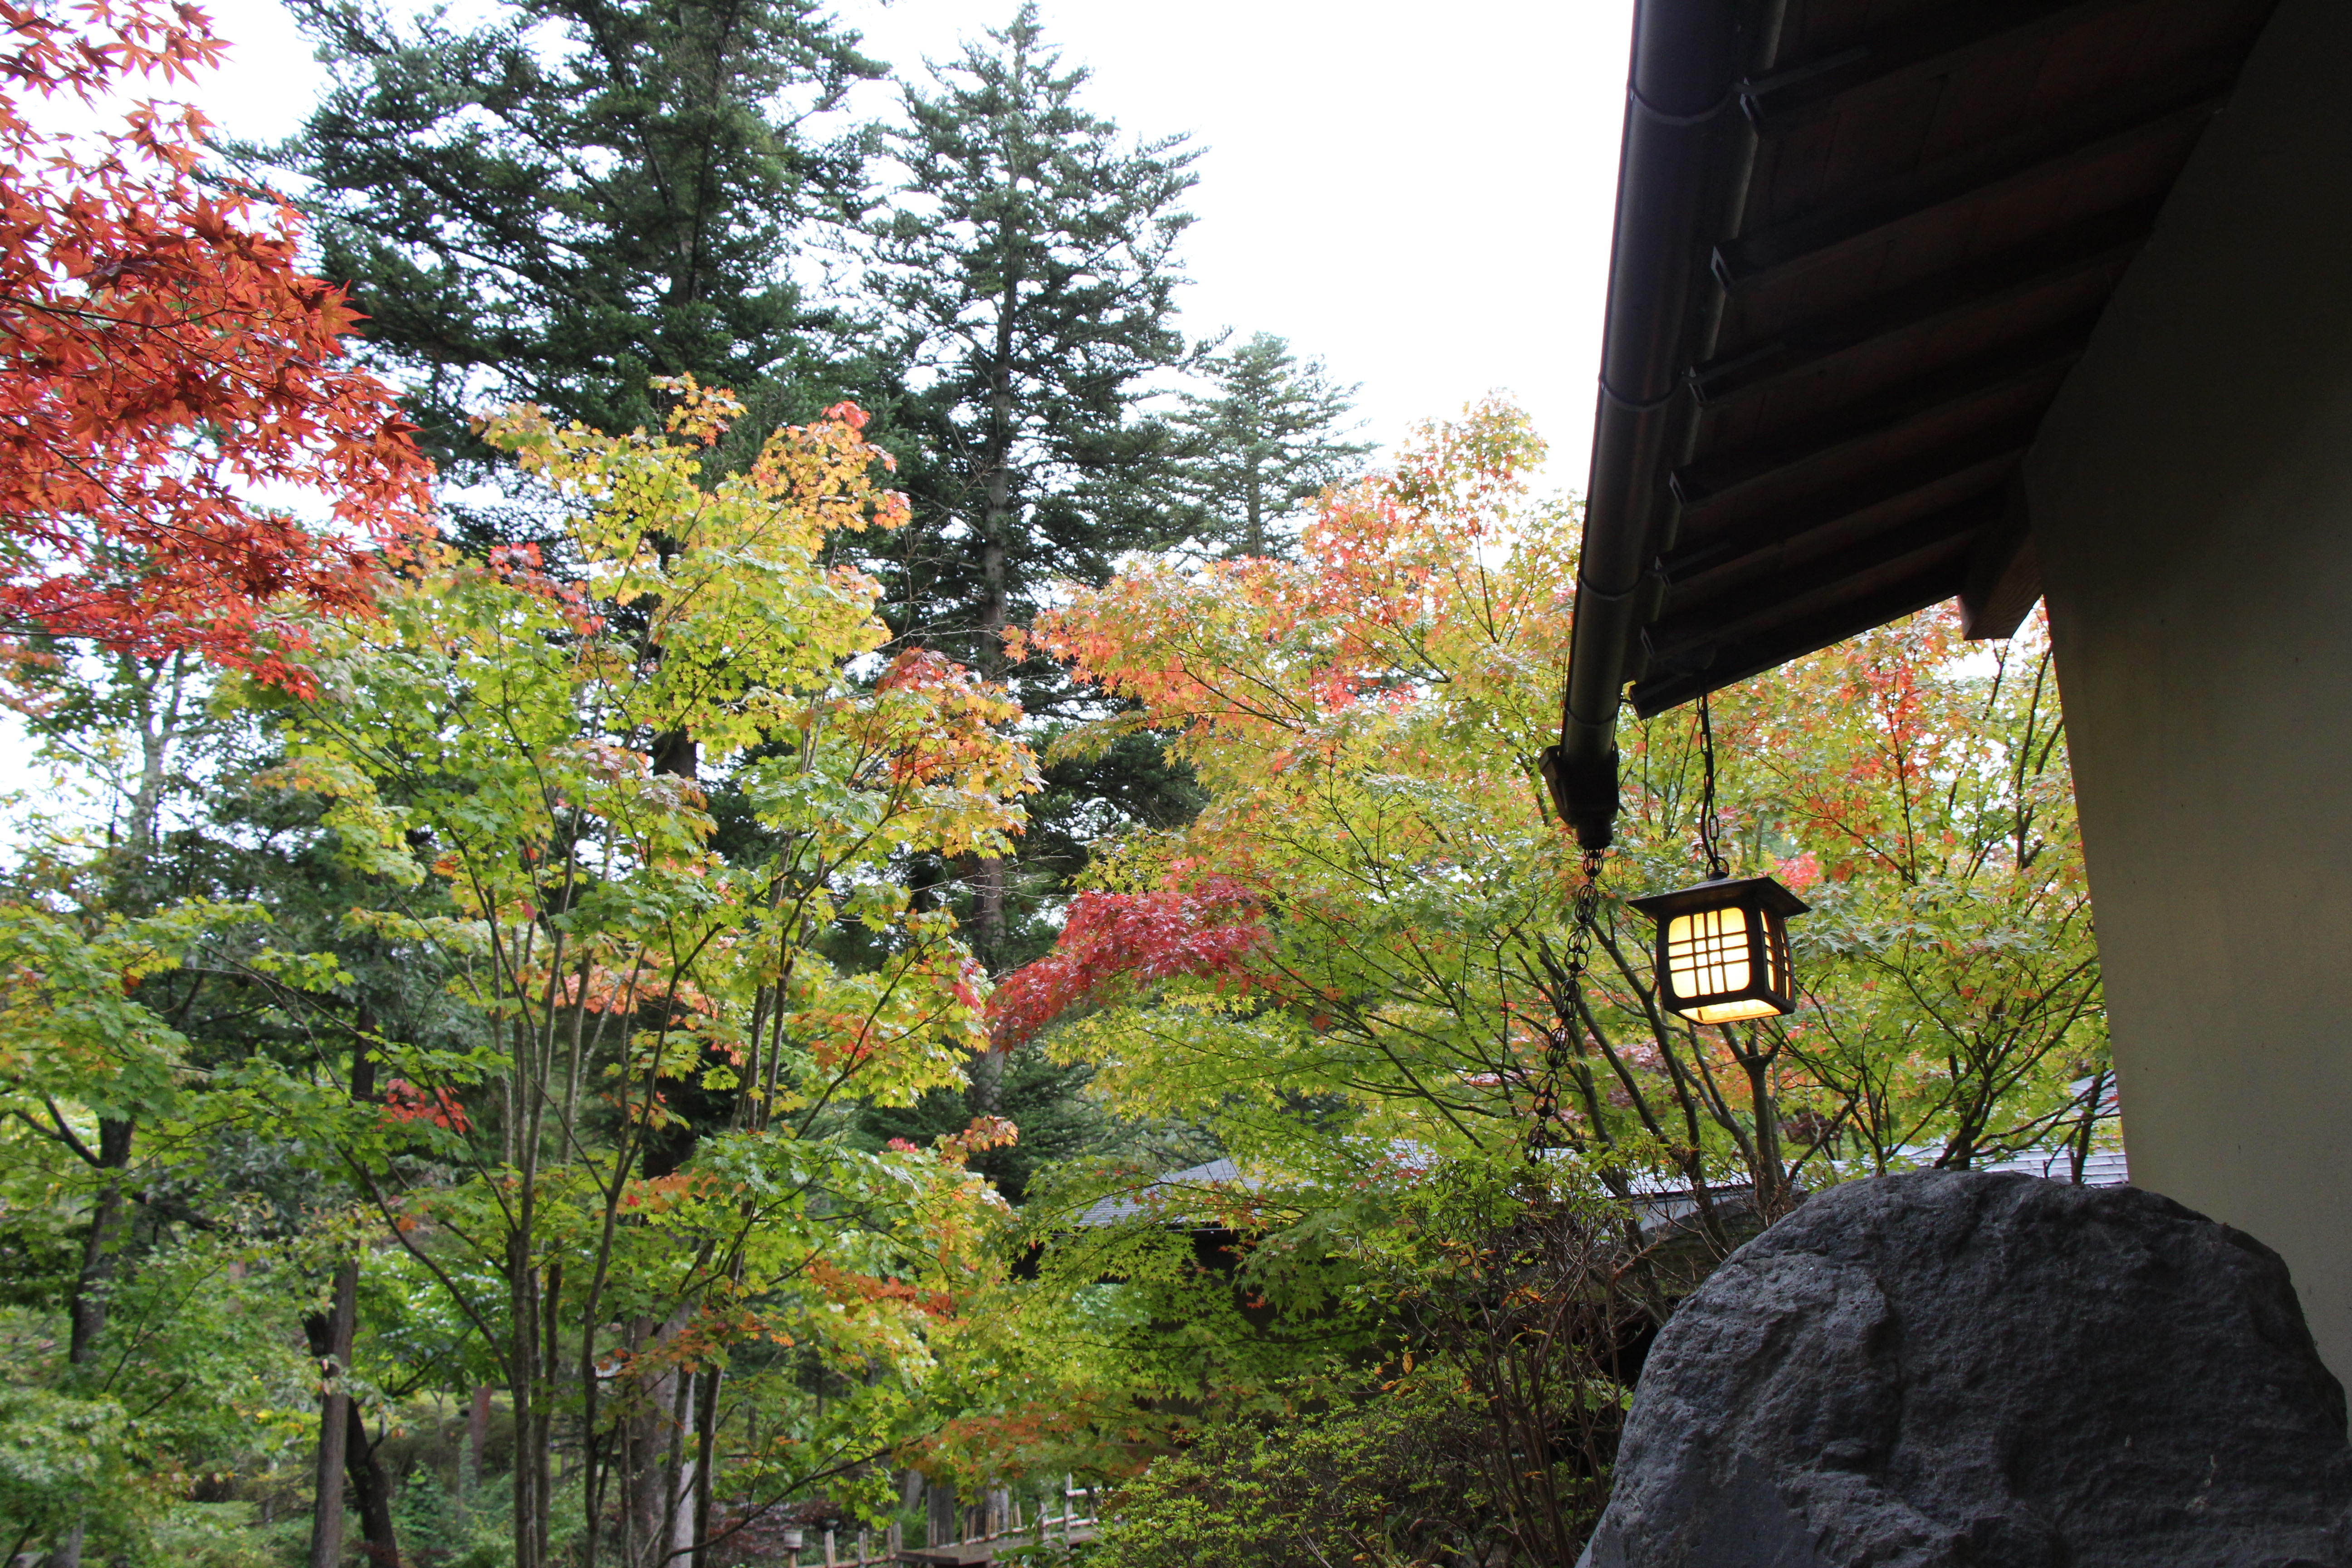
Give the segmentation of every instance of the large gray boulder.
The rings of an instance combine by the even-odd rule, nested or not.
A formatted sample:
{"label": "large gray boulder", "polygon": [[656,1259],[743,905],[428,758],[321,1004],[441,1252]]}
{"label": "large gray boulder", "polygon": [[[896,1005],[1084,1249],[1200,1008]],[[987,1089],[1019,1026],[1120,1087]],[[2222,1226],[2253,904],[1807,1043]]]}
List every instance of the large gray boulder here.
{"label": "large gray boulder", "polygon": [[1922,1172],[1831,1188],[1736,1252],[1675,1314],[1650,1353],[1624,1430],[1611,1502],[1582,1560],[1595,1568],[2352,1568],[2352,1463],[2343,1390],[2318,1359],[2283,1261],[2257,1240],[2158,1195],[2130,1188],[2087,1189],[2018,1174]]}

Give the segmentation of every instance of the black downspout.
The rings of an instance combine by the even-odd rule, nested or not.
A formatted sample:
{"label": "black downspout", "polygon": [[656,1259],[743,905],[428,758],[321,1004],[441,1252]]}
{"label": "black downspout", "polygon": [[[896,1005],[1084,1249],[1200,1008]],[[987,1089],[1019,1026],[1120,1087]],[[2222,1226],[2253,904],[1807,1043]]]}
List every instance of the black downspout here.
{"label": "black downspout", "polygon": [[1690,441],[1695,410],[1684,372],[1711,349],[1722,298],[1707,269],[1714,241],[1736,225],[1754,153],[1754,135],[1738,102],[1741,79],[1770,63],[1785,0],[1639,0],[1635,16],[1597,414],[1560,741],[1540,759],[1555,806],[1587,850],[1609,846],[1620,801],[1614,726],[1624,684],[1642,672],[1628,668],[1630,649],[1664,590],[1651,563],[1670,545],[1675,503],[1664,480]]}

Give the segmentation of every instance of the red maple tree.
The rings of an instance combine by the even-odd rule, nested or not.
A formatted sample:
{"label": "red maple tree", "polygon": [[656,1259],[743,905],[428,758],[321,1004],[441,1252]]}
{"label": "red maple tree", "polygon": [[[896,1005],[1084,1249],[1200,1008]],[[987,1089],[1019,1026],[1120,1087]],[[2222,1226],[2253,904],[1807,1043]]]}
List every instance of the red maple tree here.
{"label": "red maple tree", "polygon": [[1121,989],[1184,976],[1209,977],[1241,984],[1264,984],[1251,967],[1271,942],[1256,896],[1232,878],[1209,874],[1192,882],[1139,893],[1083,891],[1071,903],[1061,936],[1052,952],[1003,976],[989,1001],[992,1035],[998,1049],[1008,1049],[1034,1037],[1071,1008]]}
{"label": "red maple tree", "polygon": [[[79,133],[38,125],[98,110],[137,83],[190,79],[224,52],[202,10],[150,0],[91,0],[71,6],[0,3],[0,637],[15,644],[38,631],[142,654],[184,649],[299,684],[278,603],[337,613],[368,605],[373,548],[423,519],[430,471],[384,384],[341,363],[343,339],[358,321],[341,289],[301,270],[299,215],[272,198],[205,190],[195,173],[206,121],[194,110],[140,101],[108,133]],[[323,498],[330,518],[308,526],[273,502]]]}

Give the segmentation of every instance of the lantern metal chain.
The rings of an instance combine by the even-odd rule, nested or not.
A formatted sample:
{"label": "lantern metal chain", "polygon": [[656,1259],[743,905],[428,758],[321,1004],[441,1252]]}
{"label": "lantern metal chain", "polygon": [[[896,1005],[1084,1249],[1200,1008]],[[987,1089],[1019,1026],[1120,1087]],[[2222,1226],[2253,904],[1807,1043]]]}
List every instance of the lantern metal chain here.
{"label": "lantern metal chain", "polygon": [[1573,1015],[1583,974],[1589,964],[1601,903],[1601,878],[1604,851],[1587,848],[1581,859],[1582,879],[1572,904],[1573,917],[1562,968],[1567,992],[1564,1013],[1549,1033],[1544,1058],[1536,1083],[1534,1115],[1525,1148],[1528,1161],[1539,1160],[1546,1150],[1559,1145],[1552,1135],[1554,1127],[1562,1125],[1559,1104],[1561,1082],[1575,1045],[1577,1024]]}
{"label": "lantern metal chain", "polygon": [[1696,701],[1703,774],[1698,830],[1701,848],[1706,861],[1708,879],[1719,879],[1728,876],[1728,868],[1720,847],[1720,825],[1717,790],[1717,764],[1708,698],[1703,693]]}

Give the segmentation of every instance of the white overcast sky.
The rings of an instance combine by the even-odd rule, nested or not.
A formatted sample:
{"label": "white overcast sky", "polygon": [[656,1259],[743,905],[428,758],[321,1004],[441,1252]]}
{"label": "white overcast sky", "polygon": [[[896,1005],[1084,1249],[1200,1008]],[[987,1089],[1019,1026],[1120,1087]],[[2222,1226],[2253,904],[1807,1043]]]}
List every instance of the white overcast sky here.
{"label": "white overcast sky", "polygon": [[[1356,384],[1372,437],[1392,441],[1417,418],[1444,416],[1492,389],[1514,395],[1552,445],[1551,480],[1582,489],[1587,463],[1628,47],[1631,0],[1459,0],[1452,6],[1342,0],[1043,0],[1046,37],[1093,73],[1084,101],[1133,135],[1191,134],[1203,151],[1184,257],[1192,284],[1181,297],[1187,331],[1273,331]],[[229,66],[188,93],[230,134],[269,140],[299,126],[321,78],[308,47],[273,0],[208,0],[218,32],[235,45]],[[922,58],[952,58],[960,39],[1009,20],[1016,0],[838,0],[838,15],[866,34],[869,52],[914,75]]]}

